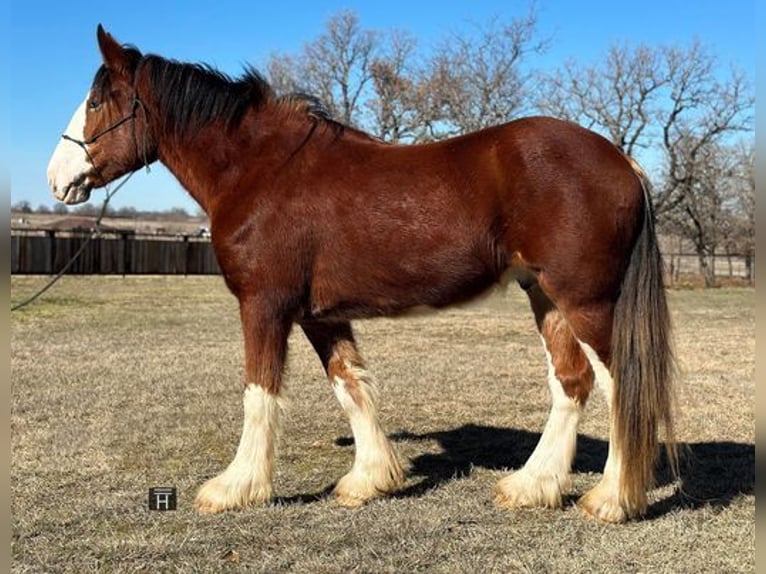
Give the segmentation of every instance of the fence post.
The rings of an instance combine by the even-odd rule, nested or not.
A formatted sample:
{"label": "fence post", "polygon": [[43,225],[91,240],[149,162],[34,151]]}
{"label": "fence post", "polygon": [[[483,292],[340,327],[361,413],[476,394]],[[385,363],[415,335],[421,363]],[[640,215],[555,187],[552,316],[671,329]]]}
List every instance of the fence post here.
{"label": "fence post", "polygon": [[56,249],[55,230],[45,230],[48,246],[49,259],[48,261],[47,268],[48,274],[55,274]]}
{"label": "fence post", "polygon": [[188,276],[189,260],[189,254],[190,250],[189,245],[189,236],[185,234],[183,237],[183,252],[184,266],[183,270],[184,274],[184,278]]}
{"label": "fence post", "polygon": [[122,246],[122,274],[124,278],[129,268],[130,260],[130,252],[127,239],[128,232],[121,232],[120,235]]}

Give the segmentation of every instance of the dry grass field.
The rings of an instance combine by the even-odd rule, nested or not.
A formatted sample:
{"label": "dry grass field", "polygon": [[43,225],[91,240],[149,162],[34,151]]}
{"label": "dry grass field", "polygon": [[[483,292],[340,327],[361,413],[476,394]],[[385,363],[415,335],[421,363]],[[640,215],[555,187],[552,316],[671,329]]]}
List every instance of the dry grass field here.
{"label": "dry grass field", "polygon": [[[382,420],[403,460],[409,461],[409,481],[399,493],[355,511],[339,507],[326,493],[353,461],[349,426],[302,332],[294,330],[286,378],[291,399],[278,454],[277,500],[269,506],[201,517],[191,509],[197,486],[224,468],[234,454],[241,427],[242,348],[236,303],[218,277],[66,277],[36,304],[11,314],[12,432],[12,564],[14,572],[525,572],[709,572],[755,572],[755,292],[751,289],[670,292],[681,377],[679,438],[688,448],[681,483],[671,483],[663,472],[646,520],[615,526],[587,520],[573,504],[576,497],[597,482],[606,456],[607,419],[603,398],[594,393],[582,421],[572,496],[563,510],[506,511],[493,506],[493,486],[506,470],[521,466],[534,447],[550,408],[543,354],[524,295],[513,287],[476,305],[427,316],[356,323],[361,348],[383,388]],[[180,504],[175,512],[150,512],[146,505],[149,486],[177,486]],[[12,277],[12,302],[30,293],[44,278]]]}

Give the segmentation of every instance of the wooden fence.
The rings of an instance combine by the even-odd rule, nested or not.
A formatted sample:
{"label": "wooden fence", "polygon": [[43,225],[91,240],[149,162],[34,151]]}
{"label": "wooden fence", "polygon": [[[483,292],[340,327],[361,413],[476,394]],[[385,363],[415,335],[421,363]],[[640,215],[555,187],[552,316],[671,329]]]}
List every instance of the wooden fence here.
{"label": "wooden fence", "polygon": [[[737,254],[721,254],[707,257],[707,265],[712,269],[717,281],[724,279],[737,281],[741,284],[755,285],[755,257],[747,257]],[[687,283],[689,278],[701,277],[699,259],[696,254],[671,252],[663,254],[667,273],[666,280],[669,286]]]}
{"label": "wooden fence", "polygon": [[[210,241],[206,238],[191,236],[138,235],[131,232],[108,232],[90,241],[68,272],[72,274],[116,274],[120,275],[143,274],[216,274],[220,273]],[[11,236],[11,274],[54,274],[60,271],[88,238],[90,233],[66,232],[51,230],[25,230],[21,232],[13,230]]]}
{"label": "wooden fence", "polygon": [[[186,235],[143,235],[130,232],[110,231],[91,241],[68,272],[72,274],[113,274],[122,275],[145,274],[180,274],[187,275],[220,273],[211,244],[208,238]],[[11,274],[54,274],[60,271],[88,238],[91,233],[54,230],[11,230]],[[721,256],[712,257],[709,264],[714,266],[716,277],[738,279],[750,284],[755,282],[754,260],[738,256]],[[685,282],[689,276],[699,276],[699,267],[696,254],[665,252],[665,259],[668,282],[670,286]]]}

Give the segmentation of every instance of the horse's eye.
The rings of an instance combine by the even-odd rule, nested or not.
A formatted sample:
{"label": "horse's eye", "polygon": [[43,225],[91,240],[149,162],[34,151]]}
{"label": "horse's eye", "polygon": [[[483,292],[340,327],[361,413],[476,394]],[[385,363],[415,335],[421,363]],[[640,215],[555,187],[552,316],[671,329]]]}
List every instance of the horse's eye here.
{"label": "horse's eye", "polygon": [[91,99],[89,102],[88,106],[90,110],[95,111],[99,109],[101,107],[101,103],[97,100]]}

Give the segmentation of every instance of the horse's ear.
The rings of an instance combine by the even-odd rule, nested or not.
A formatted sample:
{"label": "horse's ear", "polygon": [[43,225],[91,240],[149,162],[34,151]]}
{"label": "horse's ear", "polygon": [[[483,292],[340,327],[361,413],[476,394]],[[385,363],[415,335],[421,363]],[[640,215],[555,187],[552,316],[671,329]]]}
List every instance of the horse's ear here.
{"label": "horse's ear", "polygon": [[131,65],[131,59],[124,48],[116,41],[112,35],[105,31],[100,23],[97,29],[97,36],[99,48],[102,55],[103,63],[106,68],[119,73],[125,73],[130,71]]}

